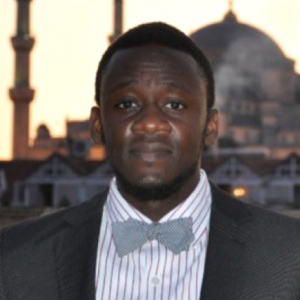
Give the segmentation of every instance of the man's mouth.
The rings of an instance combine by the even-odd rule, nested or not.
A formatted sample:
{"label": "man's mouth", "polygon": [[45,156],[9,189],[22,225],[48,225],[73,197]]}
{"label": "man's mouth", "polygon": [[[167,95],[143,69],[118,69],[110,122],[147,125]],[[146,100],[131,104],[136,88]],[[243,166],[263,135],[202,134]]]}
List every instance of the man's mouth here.
{"label": "man's mouth", "polygon": [[170,148],[163,144],[154,142],[152,143],[140,143],[134,146],[130,149],[130,155],[135,158],[140,159],[144,161],[151,162],[165,159],[171,156],[172,152]]}

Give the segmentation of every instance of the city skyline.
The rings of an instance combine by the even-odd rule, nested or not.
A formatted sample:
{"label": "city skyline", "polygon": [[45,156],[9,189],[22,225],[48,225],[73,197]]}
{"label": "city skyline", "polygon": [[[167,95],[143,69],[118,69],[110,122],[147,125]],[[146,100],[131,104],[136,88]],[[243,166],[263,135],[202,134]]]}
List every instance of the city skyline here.
{"label": "city skyline", "polygon": [[[108,43],[108,37],[112,32],[112,1],[89,0],[90,5],[84,5],[78,1],[67,0],[60,4],[56,1],[47,2],[42,0],[33,0],[31,4],[31,34],[37,41],[31,55],[31,86],[37,91],[31,107],[30,137],[34,138],[37,126],[41,123],[46,123],[49,127],[53,136],[63,135],[65,119],[86,119],[93,104],[93,89],[94,77],[98,62]],[[248,4],[245,0],[235,0],[233,8],[240,22],[249,24],[261,30],[270,36],[281,48],[287,57],[297,61],[296,70],[300,73],[300,47],[299,43],[300,29],[299,12],[300,4],[295,0],[289,0],[289,6],[282,0],[273,0],[270,7],[270,1],[265,0],[261,1],[255,0]],[[136,0],[125,0],[124,26],[126,30],[140,23],[160,20],[172,24],[188,34],[204,26],[221,20],[228,9],[228,0],[214,0],[204,5],[198,0],[190,0],[183,5],[182,1],[173,1],[165,0],[162,4],[154,0],[146,7]],[[9,39],[15,32],[15,25],[16,5],[14,0],[8,0],[0,5],[0,18],[4,24],[0,30],[0,44],[3,54],[0,59],[1,70],[0,79],[0,143],[0,159],[6,159],[11,157],[12,114],[12,106],[8,96],[8,90],[13,84],[14,56]]]}

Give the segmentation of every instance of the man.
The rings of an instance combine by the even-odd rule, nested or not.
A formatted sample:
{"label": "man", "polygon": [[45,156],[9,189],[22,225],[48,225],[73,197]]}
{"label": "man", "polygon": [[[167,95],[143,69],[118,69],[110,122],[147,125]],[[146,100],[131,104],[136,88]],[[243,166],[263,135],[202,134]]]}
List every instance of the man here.
{"label": "man", "polygon": [[108,159],[116,175],[107,191],[82,204],[62,212],[4,230],[0,237],[0,300],[28,299],[32,300],[69,299],[199,299],[203,300],[220,299],[230,300],[241,299],[300,299],[300,227],[297,221],[233,199],[208,182],[205,172],[201,168],[201,158],[204,145],[212,145],[217,139],[218,116],[214,106],[214,84],[211,69],[206,58],[190,39],[178,30],[163,23],[152,23],[139,26],[129,31],[108,48],[99,65],[96,81],[96,101],[98,106],[93,108],[91,114],[91,134],[95,142],[103,141],[106,146]]}

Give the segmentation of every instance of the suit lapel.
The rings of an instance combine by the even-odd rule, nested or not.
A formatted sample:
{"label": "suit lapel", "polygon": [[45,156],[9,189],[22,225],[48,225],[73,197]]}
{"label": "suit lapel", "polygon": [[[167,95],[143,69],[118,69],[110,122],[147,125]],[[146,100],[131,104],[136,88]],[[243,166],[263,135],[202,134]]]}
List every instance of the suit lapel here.
{"label": "suit lapel", "polygon": [[65,229],[57,238],[54,245],[56,261],[56,267],[60,297],[61,300],[65,300],[69,299],[76,300],[95,300],[95,272],[97,252],[97,247],[103,207],[106,197],[106,193],[98,196],[86,203],[72,209],[63,216],[67,224]]}
{"label": "suit lapel", "polygon": [[245,279],[245,269],[250,258],[253,242],[253,237],[245,229],[252,218],[252,214],[248,210],[242,202],[235,200],[225,194],[212,185],[212,194],[213,200],[207,255],[201,294],[201,300],[211,300],[218,299],[227,300],[242,299],[243,288],[246,287]]}

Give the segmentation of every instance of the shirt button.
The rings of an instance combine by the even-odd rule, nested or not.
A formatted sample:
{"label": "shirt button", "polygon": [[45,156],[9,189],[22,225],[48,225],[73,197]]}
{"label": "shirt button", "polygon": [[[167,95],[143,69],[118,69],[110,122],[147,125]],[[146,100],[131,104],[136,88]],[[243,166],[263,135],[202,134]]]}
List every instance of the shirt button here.
{"label": "shirt button", "polygon": [[160,283],[160,279],[156,277],[153,277],[151,280],[152,284],[154,285],[158,285]]}

